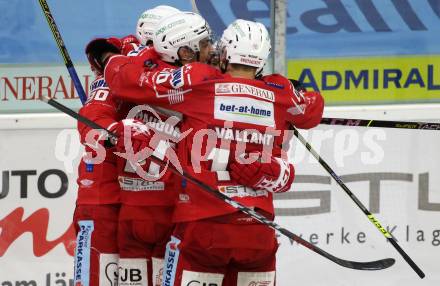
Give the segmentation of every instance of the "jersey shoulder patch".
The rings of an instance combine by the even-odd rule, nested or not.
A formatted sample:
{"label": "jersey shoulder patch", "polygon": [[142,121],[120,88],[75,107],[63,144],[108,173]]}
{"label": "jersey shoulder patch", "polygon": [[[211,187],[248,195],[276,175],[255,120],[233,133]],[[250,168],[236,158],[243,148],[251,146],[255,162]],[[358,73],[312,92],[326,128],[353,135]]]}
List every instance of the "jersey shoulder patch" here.
{"label": "jersey shoulder patch", "polygon": [[279,74],[272,74],[264,76],[261,79],[265,84],[274,88],[281,89],[287,89],[290,87],[290,83],[288,79],[285,77]]}
{"label": "jersey shoulder patch", "polygon": [[100,77],[96,79],[90,84],[90,90],[89,88],[90,93],[92,93],[96,90],[106,88],[104,89],[109,89],[108,85],[104,78],[102,77]]}
{"label": "jersey shoulder patch", "polygon": [[85,104],[89,104],[93,101],[99,101],[101,102],[106,101],[110,92],[108,85],[103,77],[100,77],[96,79],[90,84],[89,93],[87,100]]}

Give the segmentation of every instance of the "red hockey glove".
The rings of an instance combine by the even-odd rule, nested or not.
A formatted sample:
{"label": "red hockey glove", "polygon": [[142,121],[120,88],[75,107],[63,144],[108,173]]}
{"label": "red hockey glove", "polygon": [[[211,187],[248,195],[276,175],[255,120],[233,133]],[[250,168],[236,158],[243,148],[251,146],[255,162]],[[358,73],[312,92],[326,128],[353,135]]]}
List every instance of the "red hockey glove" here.
{"label": "red hockey glove", "polygon": [[128,160],[132,159],[138,162],[142,162],[143,161],[152,154],[152,148],[149,147],[150,141],[153,135],[149,128],[142,122],[138,120],[130,119],[125,119],[113,124],[109,127],[109,131],[116,133],[118,135],[118,139],[116,145],[116,151],[127,154],[132,154],[133,158],[125,158]]}
{"label": "red hockey glove", "polygon": [[136,36],[132,35],[130,35],[120,39],[121,43],[121,53],[122,55],[126,55],[139,47],[140,43]]}
{"label": "red hockey glove", "polygon": [[314,127],[318,125],[321,121],[323,112],[324,104],[324,100],[322,96],[319,92],[303,91],[294,90],[295,95],[296,95],[294,99],[292,99],[294,106],[286,110],[292,115],[289,119],[294,126],[303,129],[309,129]]}
{"label": "red hockey glove", "polygon": [[263,190],[276,193],[288,191],[289,190],[294,178],[294,169],[293,165],[279,158],[271,157],[271,161],[267,163],[262,163],[260,159],[259,159],[252,163],[248,164],[241,164],[240,162],[234,161],[229,166],[231,177],[240,184],[253,188],[255,190]]}

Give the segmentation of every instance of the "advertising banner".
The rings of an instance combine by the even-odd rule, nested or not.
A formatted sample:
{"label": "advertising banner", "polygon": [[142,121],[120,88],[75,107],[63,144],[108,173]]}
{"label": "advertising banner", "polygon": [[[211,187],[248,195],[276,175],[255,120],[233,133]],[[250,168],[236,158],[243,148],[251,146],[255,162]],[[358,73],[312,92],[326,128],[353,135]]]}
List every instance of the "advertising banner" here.
{"label": "advertising banner", "polygon": [[[43,129],[41,130],[0,130],[1,174],[0,213],[0,286],[11,286],[17,285],[28,286],[73,286],[73,255],[75,247],[75,237],[73,227],[71,223],[76,195],[76,183],[75,172],[73,168],[66,168],[62,161],[56,159],[55,153],[57,137],[60,133],[59,129]],[[68,137],[71,149],[58,150],[58,155],[68,154],[70,150],[76,150],[76,154],[71,157],[79,158],[79,140],[73,131]]]}
{"label": "advertising banner", "polygon": [[374,104],[420,102],[440,102],[440,56],[436,55],[410,56],[347,58],[294,59],[288,62],[288,77],[300,80],[307,89],[321,91],[327,104]]}
{"label": "advertising banner", "polygon": [[[56,111],[51,107],[40,100],[44,97],[54,98],[61,103],[70,107],[70,108],[78,110],[81,105],[78,94],[74,87],[73,81],[64,65],[0,65],[0,113],[16,113],[37,112],[42,111],[47,112]],[[87,95],[89,85],[95,78],[89,66],[84,64],[75,66],[79,77]]]}
{"label": "advertising banner", "polygon": [[[287,0],[286,58],[342,57],[388,55],[440,54],[439,26],[440,6],[437,0],[420,1],[416,0],[388,1],[358,0]],[[74,62],[85,62],[84,48],[92,38],[114,36],[121,37],[134,33],[138,18],[143,11],[158,5],[170,5],[185,11],[192,11],[191,0],[151,0],[147,2],[132,0],[120,1],[116,0],[96,1],[61,1],[47,0],[65,43]],[[8,43],[1,47],[0,63],[51,63],[62,62],[58,50],[37,1],[16,0],[0,2],[0,10],[4,11],[0,21],[1,30],[0,35],[1,42]],[[224,1],[206,0],[195,0],[198,10],[208,21],[216,37],[220,37],[224,29],[237,18],[263,22],[270,29],[270,0],[228,0]]]}
{"label": "advertising banner", "polygon": [[[390,1],[356,0],[315,0],[305,1],[293,0],[286,3],[286,58],[289,76],[305,80],[308,87],[323,91],[328,104],[370,104],[439,101],[439,87],[440,24],[440,4],[438,0],[421,1],[415,0]],[[33,111],[48,111],[32,100],[42,92],[53,88],[52,93],[64,93],[64,99],[76,97],[69,78],[63,68],[61,56],[37,1],[16,0],[11,2],[0,2],[0,7],[4,12],[0,20],[0,41],[6,44],[0,48],[0,112]],[[111,0],[86,2],[76,1],[67,2],[47,0],[73,62],[77,65],[86,63],[85,47],[90,40],[97,37],[122,37],[135,33],[137,20],[144,10],[160,5],[170,5],[185,11],[194,10],[189,0],[156,0],[145,2],[132,0],[124,1]],[[196,0],[197,10],[207,19],[213,32],[213,38],[218,39],[227,25],[238,18],[262,22],[270,31],[271,21],[271,0],[236,0],[232,1]],[[81,66],[77,68],[85,89],[90,71]],[[47,64],[60,64],[55,70]],[[58,79],[62,73],[63,83]]]}
{"label": "advertising banner", "polygon": [[435,0],[420,1],[416,0],[387,0],[383,1],[369,0],[311,0],[307,1],[291,0],[287,1],[286,57],[289,59],[296,58],[377,56],[427,54],[440,54],[439,39],[434,37],[440,30],[439,20],[440,16],[440,8],[439,1]]}
{"label": "advertising banner", "polygon": [[353,193],[375,217],[385,229],[393,235],[404,250],[426,274],[426,278],[422,281],[367,217],[323,168],[295,138],[289,155],[295,163],[297,176],[291,192],[280,194],[275,202],[278,216],[277,221],[283,226],[334,255],[345,259],[364,262],[387,258],[396,258],[396,264],[388,269],[380,271],[358,271],[342,268],[284,237],[279,237],[280,247],[278,251],[278,278],[284,282],[278,285],[343,285],[435,285],[440,282],[438,267],[440,252],[440,201],[438,163],[430,158],[436,158],[439,152],[433,143],[438,141],[436,132],[372,128],[320,127],[304,134],[315,149],[342,179]]}
{"label": "advertising banner", "polygon": [[[396,264],[387,270],[379,271],[360,271],[343,268],[283,236],[279,236],[277,286],[302,285],[368,285],[395,286],[440,285],[440,212],[439,141],[437,131],[391,130],[322,126],[312,131],[303,133],[325,160],[386,229],[395,236],[399,244],[426,273],[426,278],[421,280],[352,201],[337,185],[308,152],[293,138],[289,157],[295,164],[297,178],[291,191],[275,196],[277,223],[337,257],[357,261],[371,261],[390,257],[396,259]],[[82,150],[75,129],[52,129],[49,125],[46,129],[0,130],[1,174],[0,211],[0,286],[72,286],[74,238],[74,232],[71,223],[76,195],[76,168]]]}

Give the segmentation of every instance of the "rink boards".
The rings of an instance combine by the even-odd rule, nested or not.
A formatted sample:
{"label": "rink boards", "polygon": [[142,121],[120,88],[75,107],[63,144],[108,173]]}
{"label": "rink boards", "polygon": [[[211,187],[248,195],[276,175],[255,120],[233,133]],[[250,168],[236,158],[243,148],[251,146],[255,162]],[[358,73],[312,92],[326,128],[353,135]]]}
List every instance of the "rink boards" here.
{"label": "rink boards", "polygon": [[[280,246],[278,253],[278,285],[372,285],[436,285],[440,279],[437,269],[440,252],[440,189],[439,166],[437,161],[440,156],[438,131],[392,130],[321,126],[315,130],[303,133],[358,197],[375,215],[378,220],[398,239],[399,243],[425,272],[428,278],[421,282],[377,230],[338,187],[308,153],[293,139],[293,146],[289,155],[296,164],[296,181],[291,192],[280,195],[275,200],[278,215],[277,222],[290,230],[338,257],[359,261],[375,260],[387,257],[396,258],[397,264],[388,270],[376,272],[364,272],[345,269],[282,237],[279,238]],[[68,285],[72,275],[74,238],[71,221],[76,193],[76,168],[81,150],[72,119],[56,114],[1,115],[0,120],[2,191],[0,195],[0,285]],[[412,105],[414,106],[327,108],[326,116],[341,117],[387,119],[403,118],[428,121],[435,117],[440,108],[434,105]]]}

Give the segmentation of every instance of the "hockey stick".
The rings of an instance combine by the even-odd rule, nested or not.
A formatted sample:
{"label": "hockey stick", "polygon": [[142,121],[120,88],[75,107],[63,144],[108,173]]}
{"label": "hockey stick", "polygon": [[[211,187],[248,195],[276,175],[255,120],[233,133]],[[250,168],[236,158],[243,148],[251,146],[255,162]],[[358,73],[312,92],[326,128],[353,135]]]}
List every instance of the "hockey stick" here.
{"label": "hockey stick", "polygon": [[420,122],[393,121],[379,120],[357,119],[335,118],[322,118],[320,124],[329,125],[357,126],[360,127],[377,127],[388,128],[411,129],[434,130],[440,130],[440,123]]}
{"label": "hockey stick", "polygon": [[[368,262],[359,262],[346,260],[336,257],[284,228],[251,209],[231,199],[225,195],[213,189],[207,185],[199,181],[185,172],[181,173],[171,165],[168,165],[171,171],[182,178],[189,181],[194,184],[233,207],[282,234],[288,238],[304,246],[318,254],[341,266],[348,268],[360,270],[380,270],[385,269],[391,266],[395,263],[395,260],[391,258]],[[112,133],[94,122],[82,116],[76,112],[52,99],[44,98],[43,96],[43,101],[94,129],[104,130],[112,137],[117,138],[116,134]],[[150,159],[164,168],[165,164],[162,160],[151,156]]]}
{"label": "hockey stick", "polygon": [[419,276],[421,278],[425,277],[424,273],[416,264],[405,252],[399,245],[396,240],[379,222],[373,215],[358,199],[350,190],[345,184],[342,180],[324,160],[320,156],[299,132],[294,126],[291,126],[293,130],[295,135],[299,140],[326,170],[356,204],[364,213],[368,218],[387,239],[394,247],[404,259]]}
{"label": "hockey stick", "polygon": [[[320,124],[329,125],[357,126],[360,127],[376,127],[387,128],[410,129],[437,130],[440,130],[440,123],[422,122],[416,122],[379,120],[361,119],[335,118],[322,118]],[[306,90],[300,81],[293,79],[289,79],[294,88],[300,90]]]}
{"label": "hockey stick", "polygon": [[195,0],[189,0],[191,1],[192,9],[193,12],[198,14],[201,15],[199,11]]}
{"label": "hockey stick", "polygon": [[66,67],[73,81],[75,88],[77,90],[79,97],[83,105],[86,101],[87,97],[82,86],[75,69],[72,61],[69,55],[60,33],[47,3],[46,0],[39,0],[40,5],[50,28],[64,61]]}
{"label": "hockey stick", "polygon": [[[302,136],[294,126],[292,126],[295,135],[301,142],[336,181],[367,216],[371,222],[375,225],[392,244],[396,249],[419,276],[422,279],[425,275],[423,272],[403,250],[389,232],[384,228],[355,196],[343,182],[328,165]],[[365,120],[359,120],[353,121],[349,119],[343,120],[335,118],[323,118],[320,124],[339,125],[361,126],[372,127],[402,128],[417,129],[426,129],[437,130],[440,124],[420,123],[414,123],[391,121]],[[192,8],[194,12],[199,13],[196,2],[196,0],[191,0]],[[292,83],[295,87],[295,82],[291,80]],[[276,227],[271,227],[277,230],[280,230]],[[301,84],[297,80],[296,83]],[[288,236],[292,234],[290,232]]]}

